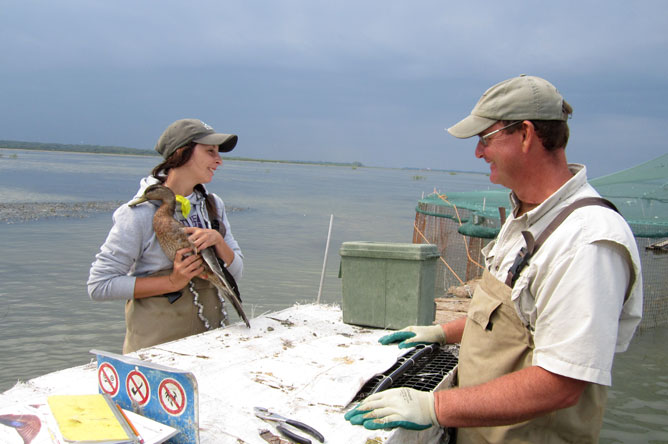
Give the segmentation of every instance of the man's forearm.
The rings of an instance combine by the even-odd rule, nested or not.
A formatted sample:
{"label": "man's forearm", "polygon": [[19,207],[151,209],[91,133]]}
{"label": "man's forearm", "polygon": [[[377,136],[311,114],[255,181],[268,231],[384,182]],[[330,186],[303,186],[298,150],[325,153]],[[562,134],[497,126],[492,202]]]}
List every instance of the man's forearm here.
{"label": "man's forearm", "polygon": [[457,343],[461,342],[462,337],[466,321],[466,316],[455,320],[445,324],[441,325],[445,333],[446,338],[448,343]]}
{"label": "man's forearm", "polygon": [[481,385],[440,391],[435,393],[435,410],[439,423],[444,426],[457,427],[497,426],[511,424],[535,418],[556,410],[575,405],[588,383],[552,373],[537,366],[533,366],[503,376]]}

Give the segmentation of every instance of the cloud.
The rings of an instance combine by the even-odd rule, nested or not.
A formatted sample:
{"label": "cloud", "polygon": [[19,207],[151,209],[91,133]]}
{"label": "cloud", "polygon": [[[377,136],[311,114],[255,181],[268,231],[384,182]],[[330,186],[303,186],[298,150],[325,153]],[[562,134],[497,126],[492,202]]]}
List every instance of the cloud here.
{"label": "cloud", "polygon": [[[466,115],[484,90],[496,82],[523,73],[544,76],[555,84],[575,108],[572,133],[589,143],[589,153],[625,153],[620,141],[631,143],[626,134],[642,135],[638,152],[649,156],[664,151],[663,138],[650,128],[664,126],[668,71],[665,57],[668,35],[663,31],[668,5],[658,0],[629,3],[613,0],[604,5],[570,0],[545,5],[525,0],[510,3],[377,0],[360,2],[311,0],[263,1],[259,0],[197,1],[62,0],[57,2],[26,0],[19,2],[3,1],[0,19],[0,51],[6,61],[1,72],[0,137],[7,139],[87,143],[150,147],[167,123],[182,116],[196,116],[240,134],[240,147],[260,156],[313,160],[358,161],[386,166],[435,166],[431,162],[484,169],[468,152],[448,146],[463,146],[442,131]],[[617,169],[628,161],[626,153],[606,157],[603,168]]]}

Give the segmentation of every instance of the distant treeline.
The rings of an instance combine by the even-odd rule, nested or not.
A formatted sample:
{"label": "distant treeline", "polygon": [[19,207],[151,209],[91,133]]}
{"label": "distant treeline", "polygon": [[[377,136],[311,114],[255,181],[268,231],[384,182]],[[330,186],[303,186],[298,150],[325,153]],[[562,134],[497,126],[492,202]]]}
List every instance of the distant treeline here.
{"label": "distant treeline", "polygon": [[350,162],[346,163],[340,162],[316,161],[306,161],[284,160],[279,160],[257,159],[250,158],[236,157],[224,156],[225,159],[233,160],[258,162],[275,163],[298,164],[316,165],[335,166],[354,167],[352,168],[365,167],[361,162]]}
{"label": "distant treeline", "polygon": [[15,141],[0,140],[0,148],[31,150],[59,151],[93,153],[122,154],[157,156],[158,152],[141,149],[113,146],[106,146],[79,144],[68,144],[46,143]]}
{"label": "distant treeline", "polygon": [[[105,146],[81,144],[67,144],[31,142],[0,140],[0,148],[30,150],[58,151],[73,152],[108,154],[141,155],[144,156],[158,156],[157,152],[153,150],[113,146]],[[365,166],[360,162],[351,162],[347,163],[341,162],[312,161],[275,160],[247,158],[241,157],[234,157],[225,155],[224,159],[245,161],[298,164],[312,164],[338,166],[344,166],[356,168]]]}

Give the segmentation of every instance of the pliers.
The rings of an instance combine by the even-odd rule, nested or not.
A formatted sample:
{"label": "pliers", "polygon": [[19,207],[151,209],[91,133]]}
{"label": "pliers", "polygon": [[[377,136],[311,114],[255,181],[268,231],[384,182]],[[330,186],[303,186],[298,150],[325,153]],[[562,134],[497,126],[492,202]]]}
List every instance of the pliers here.
{"label": "pliers", "polygon": [[256,416],[262,419],[270,421],[274,421],[280,423],[275,427],[279,432],[289,439],[300,444],[311,444],[311,440],[305,437],[299,435],[287,428],[284,424],[288,424],[309,434],[316,438],[319,442],[324,443],[325,438],[322,434],[312,427],[302,422],[287,418],[272,412],[265,408],[261,407],[255,407],[254,412]]}

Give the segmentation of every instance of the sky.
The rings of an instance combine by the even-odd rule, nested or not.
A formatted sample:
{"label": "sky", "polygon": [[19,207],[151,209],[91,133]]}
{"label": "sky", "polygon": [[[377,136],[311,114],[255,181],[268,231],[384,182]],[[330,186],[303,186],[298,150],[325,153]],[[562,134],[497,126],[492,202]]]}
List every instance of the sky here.
{"label": "sky", "polygon": [[574,108],[567,154],[569,161],[585,163],[592,178],[652,160],[668,151],[668,1],[650,1],[517,1],[283,0],[57,0],[0,0],[0,140],[119,146],[152,149],[163,130],[177,118],[199,118],[221,132],[238,134],[239,143],[231,155],[250,158],[361,163],[368,166],[428,168],[487,172],[486,163],[474,157],[475,139],[457,140],[444,130],[467,116],[483,92],[492,85],[520,74],[538,75],[551,81]]}

